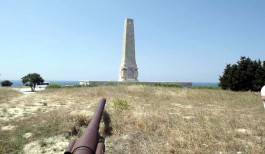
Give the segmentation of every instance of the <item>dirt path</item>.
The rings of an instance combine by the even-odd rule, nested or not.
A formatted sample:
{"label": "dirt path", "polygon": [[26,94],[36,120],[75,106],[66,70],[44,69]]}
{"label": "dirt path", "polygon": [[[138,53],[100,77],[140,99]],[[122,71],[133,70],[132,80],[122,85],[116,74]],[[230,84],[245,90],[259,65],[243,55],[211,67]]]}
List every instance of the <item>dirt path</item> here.
{"label": "dirt path", "polygon": [[0,121],[7,121],[12,120],[18,118],[23,119],[29,117],[34,114],[37,114],[41,112],[48,112],[52,110],[54,110],[61,106],[61,105],[38,93],[38,91],[44,90],[42,89],[36,89],[36,92],[32,92],[30,88],[15,88],[13,89],[21,92],[24,94],[14,98],[8,102],[1,104],[0,105],[0,112]]}
{"label": "dirt path", "polygon": [[[7,122],[11,120],[20,119],[30,118],[32,115],[41,113],[42,112],[49,112],[56,109],[61,106],[57,104],[57,103],[50,100],[50,98],[45,98],[45,94],[43,97],[43,95],[38,93],[40,91],[44,89],[36,89],[36,92],[32,92],[30,88],[14,88],[14,90],[16,90],[24,94],[20,95],[5,103],[1,104],[0,105],[0,129],[3,131],[7,131],[12,130],[19,127],[11,124],[6,125],[2,125],[1,122]],[[23,151],[26,153],[39,153],[52,154],[50,153],[57,154],[62,153],[69,142],[69,140],[65,139],[65,137],[59,135],[59,136],[52,137],[43,139],[40,142],[39,140],[33,141],[25,145]],[[29,132],[24,135],[25,138],[30,138],[33,134]]]}

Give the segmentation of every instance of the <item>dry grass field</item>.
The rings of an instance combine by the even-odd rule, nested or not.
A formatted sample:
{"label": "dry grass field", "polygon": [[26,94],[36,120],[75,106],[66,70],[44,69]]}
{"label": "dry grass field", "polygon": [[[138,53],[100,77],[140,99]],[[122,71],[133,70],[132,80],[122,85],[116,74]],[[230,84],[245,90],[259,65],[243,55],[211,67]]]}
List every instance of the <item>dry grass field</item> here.
{"label": "dry grass field", "polygon": [[99,100],[103,97],[107,99],[105,119],[109,116],[110,125],[101,124],[101,132],[105,138],[106,149],[106,153],[116,153],[120,154],[129,153],[135,154],[141,153],[145,154],[154,153],[212,153],[216,154],[237,153],[251,153],[256,154],[265,152],[265,111],[261,102],[259,93],[251,92],[235,92],[219,90],[158,87],[140,86],[112,86],[48,89],[32,94],[25,94],[6,88],[0,88],[0,153],[62,153],[70,140],[79,137],[95,110]]}

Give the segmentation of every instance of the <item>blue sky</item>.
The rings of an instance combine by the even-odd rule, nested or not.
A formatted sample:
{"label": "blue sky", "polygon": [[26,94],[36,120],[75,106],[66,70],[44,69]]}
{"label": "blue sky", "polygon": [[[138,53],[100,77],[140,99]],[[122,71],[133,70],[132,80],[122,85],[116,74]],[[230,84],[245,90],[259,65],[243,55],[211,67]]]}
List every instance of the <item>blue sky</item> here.
{"label": "blue sky", "polygon": [[256,59],[265,60],[265,0],[156,0],[123,0],[101,1],[75,0],[14,0],[10,1],[0,0],[0,80],[6,79],[10,80],[19,79],[29,73],[37,72],[46,80],[118,80],[118,74],[121,61],[123,26],[125,18],[130,18],[134,19],[136,51],[136,60],[139,70],[139,81],[180,81],[203,82],[217,82],[227,63],[237,63],[241,55]]}

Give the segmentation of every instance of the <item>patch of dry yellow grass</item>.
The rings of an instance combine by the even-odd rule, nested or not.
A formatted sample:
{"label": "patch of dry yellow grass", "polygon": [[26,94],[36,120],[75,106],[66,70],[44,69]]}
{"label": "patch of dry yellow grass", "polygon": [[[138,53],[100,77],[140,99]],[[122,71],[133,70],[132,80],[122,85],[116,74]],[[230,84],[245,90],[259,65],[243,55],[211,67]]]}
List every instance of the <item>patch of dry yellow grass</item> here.
{"label": "patch of dry yellow grass", "polygon": [[[25,95],[14,95],[11,99],[7,99],[11,104],[15,102],[17,106],[23,111],[28,107],[35,107],[34,114],[28,112],[24,112],[23,117],[10,118],[8,122],[0,119],[0,127],[13,126],[11,130],[0,130],[0,153],[6,153],[20,151],[27,145],[34,143],[38,143],[46,146],[41,147],[45,154],[45,150],[50,149],[49,144],[46,145],[39,141],[45,141],[55,136],[63,136],[70,140],[70,138],[75,138],[82,133],[83,125],[87,123],[99,100],[103,97],[107,99],[107,103],[105,109],[110,115],[112,131],[112,135],[106,137],[105,141],[107,153],[221,153],[235,153],[239,152],[246,153],[263,153],[265,150],[265,113],[260,98],[259,93],[249,92],[235,92],[219,90],[154,87],[138,85],[140,86],[117,86],[51,89],[36,93],[23,98]],[[114,103],[120,100],[124,101],[128,106],[124,107],[120,104],[120,108]],[[27,138],[23,137],[27,133],[33,134]],[[3,114],[5,116],[9,111],[8,107]],[[1,97],[5,97],[0,93]]]}
{"label": "patch of dry yellow grass", "polygon": [[15,97],[20,96],[18,95],[23,95],[17,91],[13,90],[9,87],[0,87],[0,104],[6,103]]}

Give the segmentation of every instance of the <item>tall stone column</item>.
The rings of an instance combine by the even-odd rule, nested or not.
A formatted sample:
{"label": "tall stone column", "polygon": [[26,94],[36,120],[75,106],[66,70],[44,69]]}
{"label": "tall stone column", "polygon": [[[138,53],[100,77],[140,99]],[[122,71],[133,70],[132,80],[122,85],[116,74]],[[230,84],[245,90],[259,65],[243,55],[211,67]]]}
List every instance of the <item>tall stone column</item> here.
{"label": "tall stone column", "polygon": [[120,69],[119,77],[119,81],[138,81],[138,70],[135,57],[135,47],[134,28],[134,24],[133,19],[125,19],[124,28],[123,39],[122,58]]}

